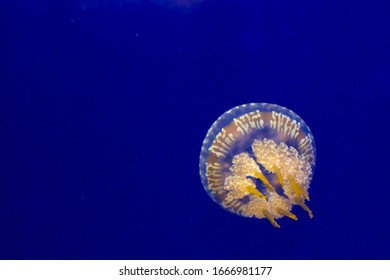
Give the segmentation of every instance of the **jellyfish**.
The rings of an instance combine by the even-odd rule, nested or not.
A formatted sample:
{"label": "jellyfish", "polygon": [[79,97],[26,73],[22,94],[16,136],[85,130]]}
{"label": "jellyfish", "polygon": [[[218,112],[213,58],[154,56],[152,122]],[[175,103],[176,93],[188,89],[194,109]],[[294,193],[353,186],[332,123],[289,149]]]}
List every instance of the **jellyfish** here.
{"label": "jellyfish", "polygon": [[276,220],[285,217],[295,220],[299,218],[291,211],[295,205],[301,207],[312,219],[313,213],[307,205],[309,199],[309,188],[313,175],[316,159],[316,150],[313,136],[309,128],[303,120],[291,110],[275,104],[261,103],[251,103],[235,107],[221,115],[210,128],[203,142],[201,150],[199,167],[201,180],[206,191],[213,201],[229,212],[242,216],[268,220],[272,225],[279,228],[280,226]]}

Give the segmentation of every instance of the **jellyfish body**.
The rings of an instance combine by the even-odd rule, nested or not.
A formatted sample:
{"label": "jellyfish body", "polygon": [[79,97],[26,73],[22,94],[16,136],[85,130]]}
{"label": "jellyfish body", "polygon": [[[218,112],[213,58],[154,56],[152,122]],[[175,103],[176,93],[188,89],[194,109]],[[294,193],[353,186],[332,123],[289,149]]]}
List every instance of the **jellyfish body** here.
{"label": "jellyfish body", "polygon": [[250,103],[233,108],[225,113],[212,125],[207,134],[202,145],[199,165],[201,180],[206,191],[212,199],[224,209],[235,214],[247,217],[266,218],[276,227],[280,227],[276,220],[285,216],[297,220],[296,216],[291,212],[294,205],[298,205],[304,209],[312,219],[313,214],[305,202],[309,200],[309,185],[313,175],[316,158],[315,144],[310,129],[300,117],[290,110],[279,105],[263,103]]}

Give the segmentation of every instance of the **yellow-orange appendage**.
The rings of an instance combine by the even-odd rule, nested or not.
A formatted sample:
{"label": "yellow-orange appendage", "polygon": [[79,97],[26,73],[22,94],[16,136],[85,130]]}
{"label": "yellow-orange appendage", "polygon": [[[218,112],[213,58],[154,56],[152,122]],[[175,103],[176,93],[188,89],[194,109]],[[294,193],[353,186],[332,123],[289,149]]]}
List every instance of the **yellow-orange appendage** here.
{"label": "yellow-orange appendage", "polygon": [[280,228],[280,226],[275,220],[271,213],[267,210],[263,210],[262,212],[263,214],[269,221],[274,227]]}
{"label": "yellow-orange appendage", "polygon": [[296,203],[300,206],[308,213],[310,218],[313,218],[313,216],[312,212],[306,204],[305,204],[303,199],[302,198],[298,198],[297,200],[296,198]]}
{"label": "yellow-orange appendage", "polygon": [[310,199],[305,189],[300,186],[292,176],[288,176],[288,179],[293,190],[297,196],[303,196],[306,200],[310,201]]}
{"label": "yellow-orange appendage", "polygon": [[305,189],[302,188],[295,180],[292,176],[288,176],[288,179],[292,188],[296,195],[296,200],[295,198],[296,203],[300,206],[308,213],[310,218],[314,218],[313,217],[312,211],[309,208],[304,202],[304,199],[310,201],[310,199]]}
{"label": "yellow-orange appendage", "polygon": [[[314,218],[312,212],[306,204],[304,203],[304,199],[310,201],[310,199],[305,189],[300,186],[292,176],[288,176],[288,180],[290,184],[292,189],[296,195],[295,202],[300,206],[308,213],[310,218]],[[283,177],[281,172],[280,169],[274,166],[273,168],[279,182],[284,189],[285,185]],[[285,216],[292,218],[290,216],[286,215]],[[296,217],[293,213],[292,215],[294,215],[296,219]]]}
{"label": "yellow-orange appendage", "polygon": [[262,199],[266,199],[266,196],[264,195],[254,187],[250,186],[249,187],[248,185],[247,190],[249,193],[254,195]]}
{"label": "yellow-orange appendage", "polygon": [[277,211],[280,215],[285,216],[294,220],[296,221],[299,219],[295,216],[297,215],[295,215],[289,211],[285,210],[281,208],[277,208]]}
{"label": "yellow-orange appendage", "polygon": [[274,192],[275,191],[274,189],[267,179],[263,174],[259,172],[255,172],[255,174],[254,174],[256,178],[262,181],[263,183],[269,190],[270,191]]}

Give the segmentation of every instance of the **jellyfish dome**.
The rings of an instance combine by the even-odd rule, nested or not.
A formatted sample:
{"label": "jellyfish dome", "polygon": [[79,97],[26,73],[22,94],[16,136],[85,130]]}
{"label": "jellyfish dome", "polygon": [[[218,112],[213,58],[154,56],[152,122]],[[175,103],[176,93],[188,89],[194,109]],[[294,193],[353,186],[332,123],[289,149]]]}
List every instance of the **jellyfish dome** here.
{"label": "jellyfish dome", "polygon": [[313,136],[309,128],[303,120],[292,111],[279,105],[263,103],[251,103],[235,107],[221,115],[210,128],[203,142],[201,150],[199,167],[201,180],[206,191],[213,201],[229,212],[246,217],[252,217],[260,219],[267,218],[274,227],[280,227],[276,220],[286,216],[297,221],[296,215],[292,213],[292,208],[297,205],[303,208],[312,219],[313,213],[306,204],[309,199],[309,188],[313,175],[316,159],[316,150]]}

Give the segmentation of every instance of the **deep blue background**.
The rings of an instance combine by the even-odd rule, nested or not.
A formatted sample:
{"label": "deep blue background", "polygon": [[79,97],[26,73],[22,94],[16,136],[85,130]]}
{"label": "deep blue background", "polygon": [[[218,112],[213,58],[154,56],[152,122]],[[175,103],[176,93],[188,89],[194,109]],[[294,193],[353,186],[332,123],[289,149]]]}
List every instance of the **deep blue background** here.
{"label": "deep blue background", "polygon": [[[389,161],[390,43],[388,7],[373,1],[232,1],[226,0],[191,3],[187,1],[101,1],[4,1],[0,5],[0,107],[0,259],[376,259],[390,259]],[[212,123],[225,111],[235,106],[250,102],[274,103],[290,108],[303,118],[312,130],[316,141],[318,161],[310,192],[309,207],[315,212],[312,221],[300,208],[294,208],[299,220],[295,222],[286,218],[280,221],[281,229],[274,228],[265,220],[248,219],[230,214],[213,203],[204,190],[198,174],[198,162],[202,141]]]}

